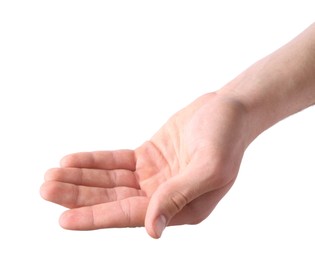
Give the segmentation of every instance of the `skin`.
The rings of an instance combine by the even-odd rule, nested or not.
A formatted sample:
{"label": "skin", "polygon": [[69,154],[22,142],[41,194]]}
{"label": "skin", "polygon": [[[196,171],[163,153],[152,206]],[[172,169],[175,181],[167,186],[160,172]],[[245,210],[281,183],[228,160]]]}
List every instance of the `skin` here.
{"label": "skin", "polygon": [[87,230],[116,227],[131,227],[144,226],[151,237],[159,238],[167,225],[198,224],[207,217],[232,186],[237,176],[243,155],[249,144],[261,133],[279,121],[315,103],[315,23],[289,43],[270,55],[259,61],[218,91],[203,95],[171,117],[152,138],[134,150],[101,151],[77,153],[68,155],[61,160],[60,167],[48,170],[45,175],[45,181],[41,188],[41,196],[47,200],[70,208],[60,216],[60,224],[64,229],[79,230]]}

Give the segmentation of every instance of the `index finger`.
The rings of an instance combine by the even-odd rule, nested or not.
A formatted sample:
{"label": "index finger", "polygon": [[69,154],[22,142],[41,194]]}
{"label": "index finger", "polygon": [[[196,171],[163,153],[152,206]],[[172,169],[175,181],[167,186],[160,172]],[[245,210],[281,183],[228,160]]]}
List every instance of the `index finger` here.
{"label": "index finger", "polygon": [[119,169],[125,169],[133,171],[135,170],[135,155],[133,150],[116,150],[114,151],[104,151],[84,152],[76,153],[68,155],[63,158],[60,163],[62,168],[63,167],[87,168],[98,169],[104,169],[108,170]]}
{"label": "index finger", "polygon": [[63,213],[60,218],[60,224],[63,228],[73,230],[92,230],[106,228],[113,228],[136,227],[144,226],[144,220],[147,207],[148,203],[148,198],[140,196],[142,197],[137,196],[117,201],[82,207],[68,210]]}

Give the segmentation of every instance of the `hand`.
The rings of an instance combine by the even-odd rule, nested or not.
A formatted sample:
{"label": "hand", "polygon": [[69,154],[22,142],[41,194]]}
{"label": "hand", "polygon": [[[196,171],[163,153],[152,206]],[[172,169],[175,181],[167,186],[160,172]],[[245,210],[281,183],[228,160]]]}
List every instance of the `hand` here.
{"label": "hand", "polygon": [[41,194],[44,199],[60,204],[71,209],[61,214],[60,225],[67,229],[86,230],[115,227],[128,227],[145,226],[149,235],[158,239],[167,225],[197,224],[208,216],[233,184],[236,178],[243,154],[248,144],[246,137],[246,114],[242,105],[236,100],[222,96],[216,93],[210,93],[199,98],[169,119],[167,123],[148,141],[135,150],[125,150],[78,153],[66,156],[61,162],[61,168],[51,169],[45,174],[45,182],[41,188]]}

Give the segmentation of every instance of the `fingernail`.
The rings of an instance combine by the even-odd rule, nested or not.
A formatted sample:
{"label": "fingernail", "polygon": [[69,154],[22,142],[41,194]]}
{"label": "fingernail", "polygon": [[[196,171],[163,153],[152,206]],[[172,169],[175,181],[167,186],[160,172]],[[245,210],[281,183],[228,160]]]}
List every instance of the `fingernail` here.
{"label": "fingernail", "polygon": [[156,231],[157,238],[161,237],[162,233],[166,226],[167,222],[167,221],[164,215],[160,215],[156,220],[155,229],[155,233]]}

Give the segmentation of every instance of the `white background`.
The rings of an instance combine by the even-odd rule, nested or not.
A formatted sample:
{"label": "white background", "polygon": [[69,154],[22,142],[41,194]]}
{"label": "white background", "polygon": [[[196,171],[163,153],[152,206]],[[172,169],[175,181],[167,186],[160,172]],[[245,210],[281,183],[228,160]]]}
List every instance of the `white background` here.
{"label": "white background", "polygon": [[314,21],[314,1],[171,1],[58,1],[26,1],[2,0],[0,4],[0,199],[0,259],[7,259],[152,259],[188,258],[199,259],[300,259],[315,259],[315,207],[314,155],[315,137],[314,108],[310,108],[281,122],[260,136],[247,150],[235,185],[207,220],[197,226],[168,227],[160,240],[151,239],[143,228],[125,229],[112,229],[84,232],[66,231],[59,227],[58,218],[64,208],[41,199],[39,192],[45,170],[57,166],[60,158],[70,152],[127,148],[135,148],[154,134],[169,116],[202,94],[218,89],[250,65],[292,39]]}

